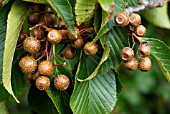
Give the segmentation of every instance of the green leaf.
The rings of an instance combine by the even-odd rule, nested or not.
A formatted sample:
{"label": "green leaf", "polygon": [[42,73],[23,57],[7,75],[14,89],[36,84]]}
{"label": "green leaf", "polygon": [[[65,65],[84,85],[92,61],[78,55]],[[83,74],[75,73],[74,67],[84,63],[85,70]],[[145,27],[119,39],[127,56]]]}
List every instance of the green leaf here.
{"label": "green leaf", "polygon": [[104,49],[104,51],[101,59],[99,63],[95,69],[92,74],[90,74],[88,78],[84,79],[79,79],[78,77],[78,81],[82,81],[80,82],[90,80],[95,77],[98,73],[100,67],[108,58],[110,50],[109,46],[106,46]]}
{"label": "green leaf", "polygon": [[59,114],[50,98],[48,96],[45,91],[41,91],[37,89],[35,85],[32,85],[30,88],[28,96],[28,99],[29,107],[32,111],[37,113],[38,114]]}
{"label": "green leaf", "polygon": [[0,9],[6,5],[9,1],[10,0],[1,0],[0,3]]}
{"label": "green leaf", "polygon": [[0,83],[2,83],[2,71],[3,57],[4,47],[4,43],[6,36],[5,37],[6,34],[7,22],[6,23],[8,13],[10,10],[11,6],[9,3],[8,5],[4,7],[0,10],[0,15],[1,13],[0,18],[1,22],[0,23]]}
{"label": "green leaf", "polygon": [[68,29],[72,34],[76,35],[76,33],[74,29],[74,23],[72,9],[70,4],[68,0],[46,0],[46,1],[51,7],[54,11],[60,15],[62,19],[65,23]]}
{"label": "green leaf", "polygon": [[170,82],[170,48],[163,42],[157,39],[149,38],[142,38],[142,41],[148,42],[150,46],[151,50],[151,53],[156,60],[162,71],[169,82]]}
{"label": "green leaf", "polygon": [[45,0],[23,0],[23,1],[36,3],[43,4],[47,3],[46,2]]}
{"label": "green leaf", "polygon": [[101,6],[104,11],[110,14],[112,14],[114,10],[114,5],[113,7],[114,3],[113,0],[98,0],[98,2],[99,2]]}
{"label": "green leaf", "polygon": [[22,27],[22,25],[26,16],[27,10],[28,12],[29,5],[28,3],[24,3],[19,1],[16,1],[12,6],[11,11],[9,13],[7,23],[7,30],[5,44],[4,49],[3,64],[3,68],[2,81],[6,90],[14,97],[17,102],[19,102],[15,96],[12,90],[11,81],[11,76],[12,64],[14,53],[16,46],[18,36],[20,31]]}
{"label": "green leaf", "polygon": [[163,7],[151,9],[146,10],[142,13],[145,19],[149,22],[156,26],[163,28],[170,29],[170,23],[168,15],[168,4],[165,4]]}
{"label": "green leaf", "polygon": [[[91,80],[83,82],[76,82],[74,91],[71,97],[70,105],[72,109],[74,114],[110,114],[114,107],[117,99],[116,84],[116,80],[114,72],[110,72],[108,73],[103,74],[105,75],[98,76],[94,78]],[[89,68],[85,67],[85,69],[80,69],[80,70],[77,75],[77,76],[81,76],[82,78],[86,78],[89,74],[91,70],[89,72]]]}
{"label": "green leaf", "polygon": [[[93,42],[95,42],[99,39],[105,34],[113,27],[116,26],[114,19],[115,15],[119,12],[124,11],[125,6],[126,4],[126,0],[121,0],[123,1],[117,0],[113,1],[115,2],[115,6],[114,4],[115,10],[113,14],[106,24],[103,24],[103,21],[102,24],[102,25],[99,31],[96,36],[93,40]],[[108,18],[107,15],[103,16],[102,14],[102,20],[105,18]]]}
{"label": "green leaf", "polygon": [[5,102],[0,102],[0,114],[9,114],[6,106]]}
{"label": "green leaf", "polygon": [[82,24],[80,23],[85,23],[90,22],[90,21],[94,14],[97,2],[97,0],[77,0],[75,8],[76,20],[78,25]]}

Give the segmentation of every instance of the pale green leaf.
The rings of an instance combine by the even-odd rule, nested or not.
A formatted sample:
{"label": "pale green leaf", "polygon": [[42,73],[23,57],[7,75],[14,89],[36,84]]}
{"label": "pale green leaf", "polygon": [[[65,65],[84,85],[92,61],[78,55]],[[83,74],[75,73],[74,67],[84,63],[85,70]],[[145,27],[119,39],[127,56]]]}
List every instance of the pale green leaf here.
{"label": "pale green leaf", "polygon": [[149,38],[142,38],[142,41],[148,42],[150,46],[151,50],[151,53],[156,60],[162,71],[169,82],[170,82],[170,48],[163,42],[157,39]]}
{"label": "pale green leaf", "polygon": [[43,4],[47,3],[46,2],[45,0],[23,0],[23,1],[36,3]]}
{"label": "pale green leaf", "polygon": [[20,1],[16,1],[12,6],[11,11],[9,13],[7,23],[7,30],[5,44],[4,49],[3,64],[3,68],[2,81],[6,90],[14,97],[17,102],[19,102],[16,98],[12,90],[11,81],[11,77],[12,63],[14,55],[14,53],[16,46],[18,36],[25,18],[29,7],[29,4]]}
{"label": "pale green leaf", "polygon": [[68,0],[46,0],[46,1],[56,13],[60,15],[62,19],[65,23],[68,29],[72,34],[76,35],[76,33],[74,29],[74,22],[73,17],[72,8]]}
{"label": "pale green leaf", "polygon": [[0,114],[9,114],[6,106],[5,102],[0,102]]}
{"label": "pale green leaf", "polygon": [[104,11],[110,14],[112,14],[114,10],[114,5],[113,7],[114,3],[113,0],[98,0],[98,2],[99,2],[101,6]]}
{"label": "pale green leaf", "polygon": [[142,14],[146,20],[156,26],[163,28],[170,29],[170,23],[168,15],[168,4],[165,4],[163,7],[151,9],[145,10]]}

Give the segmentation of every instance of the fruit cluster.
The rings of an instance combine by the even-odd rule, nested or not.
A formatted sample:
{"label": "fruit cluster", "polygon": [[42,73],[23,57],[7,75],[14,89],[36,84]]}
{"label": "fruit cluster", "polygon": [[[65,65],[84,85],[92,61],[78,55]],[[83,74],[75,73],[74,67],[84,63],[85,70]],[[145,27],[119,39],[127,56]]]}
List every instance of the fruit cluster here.
{"label": "fruit cluster", "polygon": [[[18,39],[18,47],[23,47],[26,53],[21,59],[19,63],[19,65],[23,73],[27,74],[27,79],[35,84],[39,90],[46,90],[50,85],[50,80],[49,76],[53,76],[54,78],[54,85],[56,89],[61,90],[66,90],[68,87],[70,83],[70,79],[66,76],[63,74],[56,76],[53,75],[54,67],[59,66],[64,66],[66,65],[65,61],[63,64],[55,64],[50,61],[56,54],[52,53],[53,47],[53,45],[61,44],[65,44],[65,48],[63,48],[62,52],[64,57],[67,59],[72,59],[76,56],[77,52],[76,48],[83,48],[86,55],[94,55],[98,52],[98,47],[96,43],[91,43],[93,42],[89,41],[84,45],[84,40],[78,27],[75,27],[76,32],[77,36],[75,36],[64,27],[60,27],[58,26],[63,26],[61,24],[57,25],[56,21],[61,18],[60,17],[55,15],[52,11],[44,5],[36,4],[35,4],[31,6],[31,10],[33,14],[30,15],[27,20],[28,24],[32,25],[31,29],[30,27],[29,35],[23,32],[20,32]],[[67,42],[63,41],[67,40]]]}
{"label": "fruit cluster", "polygon": [[[145,43],[144,44],[141,40],[141,36],[142,38],[146,33],[146,28],[142,25],[141,24],[141,18],[139,14],[133,13],[129,15],[125,12],[119,12],[115,17],[115,23],[116,21],[117,25],[122,26],[122,27],[127,26],[129,27],[129,31],[132,37],[132,41],[133,43],[132,48],[128,47],[125,47],[121,50],[120,55],[124,62],[125,69],[126,68],[130,70],[136,70],[138,68],[142,71],[149,71],[151,67],[151,60],[147,57],[149,56],[151,51],[150,50],[149,44]],[[136,43],[135,42],[134,38],[136,38],[139,42],[140,43],[138,49],[137,54],[141,57],[139,61],[133,56],[135,55],[133,49]]]}

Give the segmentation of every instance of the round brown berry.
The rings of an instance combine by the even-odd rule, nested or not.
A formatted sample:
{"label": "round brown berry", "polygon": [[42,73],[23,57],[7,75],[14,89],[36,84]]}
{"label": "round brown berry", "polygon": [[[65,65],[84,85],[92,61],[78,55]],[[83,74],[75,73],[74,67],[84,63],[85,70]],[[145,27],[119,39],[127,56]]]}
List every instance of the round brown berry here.
{"label": "round brown berry", "polygon": [[121,12],[117,13],[117,15],[115,16],[115,20],[116,24],[123,27],[128,25],[129,23],[129,15],[125,12]]}
{"label": "round brown berry", "polygon": [[20,32],[18,39],[19,44],[20,43],[24,41],[26,37],[26,34],[24,32]]}
{"label": "round brown berry", "polygon": [[48,26],[54,26],[56,23],[56,18],[55,14],[46,13],[44,17],[45,18],[44,21],[45,19],[45,24]]}
{"label": "round brown berry", "polygon": [[38,67],[38,72],[42,75],[48,76],[52,75],[54,68],[53,63],[49,61],[45,60],[41,62]]}
{"label": "round brown berry", "polygon": [[146,28],[142,25],[140,25],[136,27],[135,30],[136,35],[140,36],[141,37],[145,35],[146,33]]}
{"label": "round brown berry", "polygon": [[70,46],[67,46],[64,50],[64,57],[68,59],[73,59],[76,55],[77,52],[75,48]]}
{"label": "round brown berry", "polygon": [[50,85],[50,79],[48,77],[44,76],[41,76],[36,79],[36,84],[35,82],[36,87],[40,90],[44,90],[48,89],[48,88]]}
{"label": "round brown berry", "polygon": [[147,57],[142,57],[139,62],[139,68],[140,70],[145,72],[150,70],[150,69],[152,65],[151,60]]}
{"label": "round brown berry", "polygon": [[35,54],[39,52],[37,51],[39,51],[41,46],[40,41],[32,37],[28,37],[24,40],[23,44],[24,50],[30,53]]}
{"label": "round brown berry", "polygon": [[138,67],[139,62],[138,61],[134,56],[133,58],[132,58],[128,61],[124,62],[125,69],[126,68],[130,70],[136,70]]}
{"label": "round brown berry", "polygon": [[84,47],[84,52],[88,55],[95,55],[97,53],[98,49],[98,47],[96,43],[88,42],[87,42]]}
{"label": "round brown berry", "polygon": [[31,15],[27,18],[27,22],[31,25],[34,25],[38,23],[39,19],[39,15],[33,15],[35,14]]}
{"label": "round brown berry", "polygon": [[22,58],[21,59],[19,63],[19,65],[23,73],[28,74],[29,73],[33,73],[37,68],[37,63],[35,59],[33,57],[29,56],[26,56]]}
{"label": "round brown berry", "polygon": [[147,43],[140,45],[138,48],[138,52],[139,56],[144,57],[145,57],[149,56],[151,52],[150,49],[149,45]]}
{"label": "round brown berry", "polygon": [[140,15],[136,13],[132,13],[129,17],[129,21],[131,25],[136,26],[137,26],[141,23],[141,19]]}
{"label": "round brown berry", "polygon": [[64,75],[59,75],[55,77],[54,81],[54,85],[56,89],[61,90],[63,91],[67,89],[70,83],[70,81],[68,77]]}
{"label": "round brown berry", "polygon": [[35,28],[37,27],[34,28],[30,30],[30,36],[35,38],[40,39],[44,38],[44,31],[40,28]]}
{"label": "round brown berry", "polygon": [[77,35],[77,37],[75,37],[72,33],[68,32],[68,36],[70,40],[77,40],[79,36],[80,37],[81,37],[80,32],[80,30],[76,27],[74,27]]}
{"label": "round brown berry", "polygon": [[58,30],[53,29],[49,31],[47,37],[47,38],[49,42],[55,44],[59,43],[62,39],[62,35],[61,34]]}
{"label": "round brown berry", "polygon": [[46,5],[42,4],[35,4],[31,5],[31,10],[34,12],[43,12],[45,9]]}
{"label": "round brown berry", "polygon": [[79,37],[78,39],[72,42],[73,47],[77,48],[81,48],[84,44],[84,41],[82,37]]}
{"label": "round brown berry", "polygon": [[121,51],[120,54],[121,58],[125,61],[127,61],[134,57],[134,52],[132,48],[128,47],[124,47]]}

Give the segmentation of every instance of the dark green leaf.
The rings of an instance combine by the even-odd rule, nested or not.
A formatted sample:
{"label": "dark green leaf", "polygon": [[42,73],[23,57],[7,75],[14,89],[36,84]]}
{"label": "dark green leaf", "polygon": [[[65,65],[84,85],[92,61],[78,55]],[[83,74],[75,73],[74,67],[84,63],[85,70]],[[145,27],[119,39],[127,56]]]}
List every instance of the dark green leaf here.
{"label": "dark green leaf", "polygon": [[163,42],[157,39],[149,38],[142,38],[142,41],[148,42],[150,46],[151,50],[151,53],[156,60],[162,71],[169,82],[170,82],[170,48]]}
{"label": "dark green leaf", "polygon": [[16,46],[17,41],[19,33],[22,27],[22,25],[26,16],[27,10],[28,12],[29,5],[30,4],[19,1],[16,1],[12,6],[11,11],[9,13],[7,23],[7,28],[5,44],[4,48],[3,63],[3,68],[2,81],[5,88],[15,99],[18,103],[19,102],[16,98],[13,92],[11,82],[11,77],[12,63],[14,55],[14,53]]}
{"label": "dark green leaf", "polygon": [[74,23],[72,9],[70,4],[68,0],[46,0],[46,1],[51,7],[55,12],[59,14],[65,23],[68,29],[72,34],[76,35],[76,33],[74,29]]}
{"label": "dark green leaf", "polygon": [[7,107],[6,106],[5,102],[0,102],[0,114],[9,114],[8,111]]}
{"label": "dark green leaf", "polygon": [[23,1],[36,3],[43,4],[47,3],[46,2],[45,0],[23,0]]}

